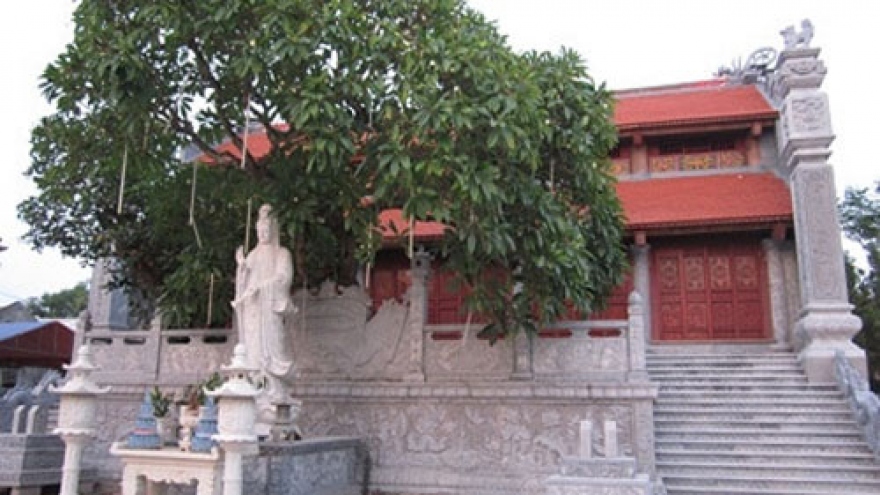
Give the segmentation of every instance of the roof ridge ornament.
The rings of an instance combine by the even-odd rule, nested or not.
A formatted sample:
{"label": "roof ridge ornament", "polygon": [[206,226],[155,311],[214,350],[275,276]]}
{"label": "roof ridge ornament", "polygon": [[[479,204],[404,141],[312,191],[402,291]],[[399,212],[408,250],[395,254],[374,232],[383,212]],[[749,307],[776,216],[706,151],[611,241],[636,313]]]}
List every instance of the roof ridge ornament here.
{"label": "roof ridge ornament", "polygon": [[748,57],[745,64],[742,63],[742,59],[738,58],[732,61],[730,66],[721,66],[714,75],[717,77],[727,78],[729,84],[753,84],[765,80],[767,75],[774,70],[774,65],[777,59],[778,51],[771,47],[762,47],[753,51]]}

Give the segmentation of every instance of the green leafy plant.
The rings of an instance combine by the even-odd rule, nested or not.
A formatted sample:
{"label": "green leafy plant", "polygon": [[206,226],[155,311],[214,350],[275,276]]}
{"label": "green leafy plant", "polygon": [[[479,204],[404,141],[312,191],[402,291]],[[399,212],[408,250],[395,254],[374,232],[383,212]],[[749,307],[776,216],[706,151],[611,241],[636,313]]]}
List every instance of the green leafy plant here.
{"label": "green leafy plant", "polygon": [[[388,241],[377,235],[379,212],[398,207],[409,222],[436,221],[448,226],[434,246],[444,265],[468,290],[468,309],[483,316],[493,336],[536,329],[568,312],[567,300],[586,314],[594,310],[621,280],[626,261],[622,247],[623,219],[608,155],[616,144],[612,94],[589,76],[580,54],[565,49],[558,53],[515,52],[494,24],[459,0],[308,1],[278,0],[231,2],[225,0],[125,2],[80,0],[74,18],[75,39],[44,72],[40,88],[57,110],[33,129],[30,175],[40,192],[19,205],[19,216],[30,225],[26,238],[37,248],[56,246],[66,255],[92,261],[110,255],[119,260],[118,282],[162,309],[170,325],[182,327],[229,325],[233,286],[235,249],[246,238],[248,202],[273,204],[296,266],[294,286],[315,286],[330,278],[343,287],[357,283],[358,267],[371,262]],[[257,129],[245,145],[244,127]],[[398,248],[407,246],[407,232],[403,231]]]}
{"label": "green leafy plant", "polygon": [[149,395],[150,401],[152,406],[153,416],[157,418],[163,418],[167,416],[170,411],[170,407],[173,401],[172,396],[164,393],[156,386],[154,386]]}

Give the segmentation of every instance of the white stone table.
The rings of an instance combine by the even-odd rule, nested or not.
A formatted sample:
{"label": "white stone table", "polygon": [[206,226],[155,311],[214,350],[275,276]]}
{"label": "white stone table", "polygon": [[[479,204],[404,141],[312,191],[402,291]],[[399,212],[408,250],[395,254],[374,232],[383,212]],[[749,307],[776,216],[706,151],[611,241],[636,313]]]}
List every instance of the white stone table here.
{"label": "white stone table", "polygon": [[179,484],[188,485],[195,481],[197,488],[196,495],[222,495],[222,464],[220,452],[215,448],[209,453],[182,452],[178,449],[169,447],[158,450],[136,449],[128,449],[123,442],[116,442],[111,446],[110,453],[120,458],[123,464],[122,495],[139,495],[141,486],[145,487],[145,495],[164,495],[167,484]]}

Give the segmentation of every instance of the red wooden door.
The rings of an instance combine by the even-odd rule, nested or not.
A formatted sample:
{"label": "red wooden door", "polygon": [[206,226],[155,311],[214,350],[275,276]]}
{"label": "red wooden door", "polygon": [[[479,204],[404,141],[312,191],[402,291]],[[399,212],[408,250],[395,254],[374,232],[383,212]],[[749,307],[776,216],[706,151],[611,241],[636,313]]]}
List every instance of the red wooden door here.
{"label": "red wooden door", "polygon": [[769,338],[769,327],[766,266],[759,239],[724,239],[682,242],[658,245],[653,248],[652,278],[654,339],[663,341],[748,340]]}

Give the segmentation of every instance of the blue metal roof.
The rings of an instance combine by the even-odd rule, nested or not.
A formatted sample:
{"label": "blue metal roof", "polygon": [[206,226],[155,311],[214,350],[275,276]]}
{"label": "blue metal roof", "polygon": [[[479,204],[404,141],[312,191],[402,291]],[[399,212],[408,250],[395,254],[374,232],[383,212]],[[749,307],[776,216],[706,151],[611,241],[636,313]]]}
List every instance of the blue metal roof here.
{"label": "blue metal roof", "polygon": [[51,324],[51,322],[29,321],[23,322],[0,323],[0,342],[4,341],[35,330]]}

